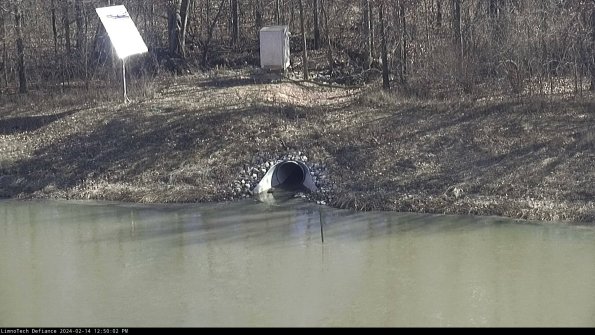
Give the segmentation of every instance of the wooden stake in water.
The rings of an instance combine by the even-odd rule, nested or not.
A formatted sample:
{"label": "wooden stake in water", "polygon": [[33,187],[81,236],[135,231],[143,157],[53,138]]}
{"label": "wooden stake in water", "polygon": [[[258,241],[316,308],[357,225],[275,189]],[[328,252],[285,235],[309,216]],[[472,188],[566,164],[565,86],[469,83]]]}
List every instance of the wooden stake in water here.
{"label": "wooden stake in water", "polygon": [[324,243],[324,239],[323,224],[323,219],[322,210],[319,210],[319,218],[320,226],[321,238],[321,242]]}

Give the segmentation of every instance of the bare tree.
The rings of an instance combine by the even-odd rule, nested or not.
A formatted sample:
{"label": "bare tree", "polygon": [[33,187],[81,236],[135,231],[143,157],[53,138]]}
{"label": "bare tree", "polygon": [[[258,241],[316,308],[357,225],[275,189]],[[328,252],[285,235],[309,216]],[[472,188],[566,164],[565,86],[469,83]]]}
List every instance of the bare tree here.
{"label": "bare tree", "polygon": [[235,45],[238,43],[239,37],[240,28],[239,15],[239,0],[231,0],[231,14],[232,36],[232,44]]}
{"label": "bare tree", "polygon": [[8,75],[7,62],[8,52],[6,44],[7,36],[6,29],[6,25],[4,16],[4,12],[0,10],[0,35],[2,38],[2,61],[0,64],[0,68],[3,73],[3,77],[4,85],[8,87]]}
{"label": "bare tree", "polygon": [[186,37],[188,28],[189,20],[190,8],[192,4],[193,0],[182,0],[181,5],[180,11],[181,21],[181,26],[180,31],[178,37],[178,49],[180,50],[180,54],[182,58],[186,58],[186,47],[185,49],[186,41]]}
{"label": "bare tree", "polygon": [[320,0],[313,0],[313,13],[314,45],[314,49],[316,50],[320,49],[321,45],[320,36],[320,29],[319,16],[320,8],[319,10],[320,4]]}
{"label": "bare tree", "polygon": [[459,65],[461,71],[463,67],[463,42],[462,27],[461,4],[461,0],[452,0],[452,16],[453,38],[453,42],[457,55],[459,58]]}
{"label": "bare tree", "polygon": [[593,5],[591,11],[590,17],[591,39],[591,54],[589,68],[591,77],[590,90],[591,91],[595,91],[595,1],[593,1]]}
{"label": "bare tree", "polygon": [[168,3],[168,41],[170,58],[179,55],[180,49],[179,39],[181,28],[181,20],[180,9],[182,0],[170,0]]}
{"label": "bare tree", "polygon": [[82,0],[75,0],[74,5],[75,3],[75,16],[76,30],[77,28],[76,35],[76,48],[79,56],[83,55],[84,43],[84,22],[83,5]]}
{"label": "bare tree", "polygon": [[14,8],[15,27],[16,39],[16,46],[18,62],[19,92],[22,93],[27,93],[28,89],[27,84],[26,72],[25,61],[25,49],[22,30],[23,18],[22,14],[20,1],[15,3]]}
{"label": "bare tree", "polygon": [[62,4],[62,20],[64,32],[65,46],[66,55],[68,56],[71,55],[71,50],[70,29],[70,23],[69,14],[68,1],[63,1]]}
{"label": "bare tree", "polygon": [[[291,30],[301,35],[292,46],[300,52],[307,79],[315,61],[322,61],[332,74],[348,80],[355,71],[369,69],[377,58],[381,58],[384,87],[393,80],[412,89],[446,87],[453,84],[464,84],[463,91],[478,84],[500,83],[513,80],[517,92],[534,91],[543,94],[555,92],[556,85],[566,88],[563,82],[573,81],[576,92],[580,93],[587,79],[595,91],[595,0],[421,0],[285,0],[166,0],[91,0],[0,0],[0,21],[4,18],[4,25],[0,24],[0,77],[7,86],[11,80],[17,83],[24,73],[23,83],[29,84],[46,79],[52,70],[60,74],[63,81],[84,79],[87,71],[83,72],[87,56],[91,56],[93,66],[117,65],[107,38],[99,22],[89,9],[95,6],[125,4],[136,19],[151,50],[162,58],[162,50],[174,57],[189,57],[185,39],[196,43],[200,49],[204,68],[211,65],[207,58],[217,50],[227,51],[217,45],[230,42],[244,56],[245,52],[252,52],[258,35],[241,31],[246,24],[252,32],[267,23],[288,24]],[[324,59],[308,59],[308,48],[320,49]],[[222,62],[241,54],[237,52],[211,58],[215,62]],[[19,24],[25,18],[25,26],[16,26],[15,3],[20,6]],[[87,53],[88,41],[94,37],[93,50]],[[35,34],[32,42],[27,41],[28,34]],[[35,52],[26,47],[35,42]],[[57,64],[58,72],[47,64]],[[481,85],[501,89],[499,85]]]}
{"label": "bare tree", "polygon": [[308,80],[309,78],[308,64],[307,47],[305,31],[305,21],[304,17],[305,15],[303,5],[303,0],[298,0],[299,2],[299,8],[300,12],[299,14],[300,18],[301,38],[303,42],[303,46],[302,44],[303,50],[302,56],[303,64],[303,74],[304,80]]}
{"label": "bare tree", "polygon": [[214,30],[223,12],[224,5],[226,0],[221,0],[216,14],[211,23],[210,24],[207,20],[208,28],[206,39],[203,42],[203,48],[201,60],[202,67],[207,67],[208,54],[213,36]]}
{"label": "bare tree", "polygon": [[399,36],[399,67],[398,71],[401,85],[407,83],[407,64],[408,60],[407,45],[407,25],[406,14],[407,16],[404,0],[398,0],[398,24],[400,33]]}
{"label": "bare tree", "polygon": [[372,48],[371,33],[370,10],[370,0],[361,0],[362,16],[362,37],[364,48],[364,69],[369,69],[371,65],[372,61]]}
{"label": "bare tree", "polygon": [[263,26],[263,17],[262,0],[255,0],[255,28],[258,36],[259,29],[260,30]]}
{"label": "bare tree", "polygon": [[186,58],[186,49],[185,49],[187,29],[189,22],[189,17],[192,0],[170,0],[167,5],[168,17],[168,41],[170,57],[177,57]]}
{"label": "bare tree", "polygon": [[56,18],[56,13],[55,0],[51,0],[51,10],[50,8],[51,14],[51,22],[53,35],[54,49],[54,54],[57,59],[58,55],[58,36]]}
{"label": "bare tree", "polygon": [[381,41],[381,50],[382,68],[383,88],[388,90],[390,87],[389,69],[388,62],[388,56],[386,36],[384,16],[384,2],[381,2],[379,10],[380,29]]}
{"label": "bare tree", "polygon": [[326,52],[328,65],[331,75],[333,74],[334,70],[334,65],[333,46],[331,40],[331,35],[329,31],[329,25],[327,11],[325,7],[326,2],[321,5],[322,14],[324,18],[324,25],[325,37],[327,44],[327,48]]}

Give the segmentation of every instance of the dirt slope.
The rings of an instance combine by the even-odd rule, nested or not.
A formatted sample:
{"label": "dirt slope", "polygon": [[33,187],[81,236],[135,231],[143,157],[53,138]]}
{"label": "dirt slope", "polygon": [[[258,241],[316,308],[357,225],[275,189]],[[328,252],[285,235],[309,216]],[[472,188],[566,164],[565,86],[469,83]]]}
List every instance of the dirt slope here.
{"label": "dirt slope", "polygon": [[297,150],[306,155],[311,163],[324,164],[328,170],[327,193],[315,196],[335,206],[365,210],[386,210],[507,216],[515,218],[594,223],[595,219],[595,104],[592,97],[578,99],[548,98],[483,100],[450,102],[401,99],[369,89],[342,89],[289,81],[262,84],[247,74],[220,77],[188,76],[157,86],[154,97],[124,105],[116,102],[56,105],[45,99],[33,104],[17,101],[0,106],[0,196],[28,198],[36,197],[116,200],[142,202],[175,202],[218,201],[234,199],[233,184],[247,167]]}

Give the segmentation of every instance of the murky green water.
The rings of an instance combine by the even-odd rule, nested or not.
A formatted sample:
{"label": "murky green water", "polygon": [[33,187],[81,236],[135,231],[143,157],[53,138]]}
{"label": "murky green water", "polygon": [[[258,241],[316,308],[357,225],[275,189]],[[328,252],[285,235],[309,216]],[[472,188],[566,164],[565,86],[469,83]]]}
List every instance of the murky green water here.
{"label": "murky green water", "polygon": [[[417,326],[595,326],[595,228],[519,224],[497,219],[429,216],[387,213],[355,213],[299,204],[277,207],[251,202],[223,205],[145,206],[117,204],[0,201],[0,326]],[[321,244],[320,217],[324,220],[324,244]]]}

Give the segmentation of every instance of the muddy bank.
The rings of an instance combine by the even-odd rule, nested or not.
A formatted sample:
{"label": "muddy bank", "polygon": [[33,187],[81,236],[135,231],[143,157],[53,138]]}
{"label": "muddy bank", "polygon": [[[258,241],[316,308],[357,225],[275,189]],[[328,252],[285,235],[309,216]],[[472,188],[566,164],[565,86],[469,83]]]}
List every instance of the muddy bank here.
{"label": "muddy bank", "polygon": [[324,191],[314,195],[314,199],[338,207],[366,210],[387,210],[459,214],[498,215],[516,218],[595,223],[595,130],[595,104],[592,96],[579,99],[551,98],[508,98],[466,101],[423,101],[399,98],[371,90],[351,90],[291,82],[261,84],[247,76],[236,75],[232,77],[183,77],[156,88],[154,96],[125,105],[113,102],[60,106],[50,105],[41,100],[34,103],[4,103],[0,109],[0,197],[95,199],[141,202],[195,202],[232,200],[246,196],[254,168],[289,154],[307,155],[309,164],[325,167]]}

